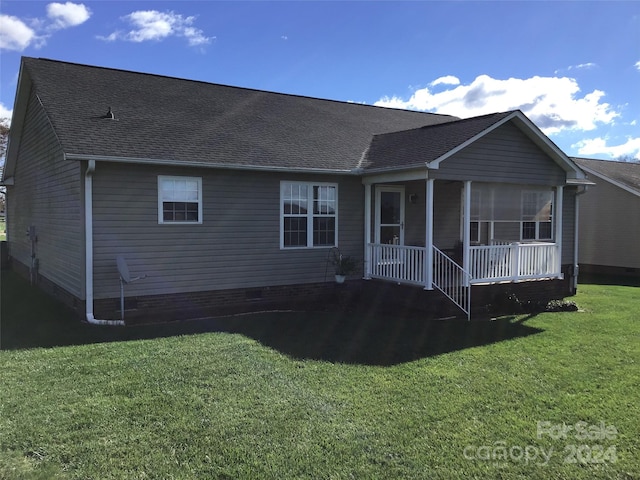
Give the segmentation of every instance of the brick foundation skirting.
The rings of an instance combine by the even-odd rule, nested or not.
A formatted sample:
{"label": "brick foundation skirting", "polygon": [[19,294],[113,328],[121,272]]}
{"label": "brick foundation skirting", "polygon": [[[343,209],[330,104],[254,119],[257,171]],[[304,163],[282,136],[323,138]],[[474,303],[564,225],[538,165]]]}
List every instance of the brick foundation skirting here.
{"label": "brick foundation skirting", "polygon": [[[66,290],[42,275],[36,273],[35,281],[35,285],[44,292],[69,308],[82,320],[85,316],[85,302]],[[29,267],[11,257],[10,262],[10,268],[28,281],[32,280]]]}
{"label": "brick foundation skirting", "polygon": [[[349,279],[344,285],[338,285],[333,282],[264,287],[260,288],[221,290],[129,297],[125,298],[125,324],[155,323],[270,310],[316,310],[349,309],[392,313],[397,315],[410,314],[423,315],[427,318],[461,315],[461,311],[456,307],[437,290],[427,291],[418,286],[410,286],[374,280]],[[570,266],[563,266],[564,279],[531,281],[472,286],[472,313],[486,311],[486,306],[495,303],[500,296],[515,294],[520,302],[559,299],[573,294]],[[39,274],[36,282],[38,287],[70,308],[83,320],[85,315],[85,302]],[[94,300],[94,314],[96,318],[108,320],[120,318],[120,297]],[[11,267],[25,278],[29,280],[29,268],[12,258]]]}
{"label": "brick foundation skirting", "polygon": [[[342,286],[328,282],[321,283],[263,287],[259,288],[221,290],[132,297],[125,297],[125,323],[130,324],[162,322],[270,310],[306,310],[322,308],[328,302],[337,301]],[[95,299],[94,304],[94,313],[96,318],[109,319],[120,319],[120,298],[110,298],[108,299]]]}

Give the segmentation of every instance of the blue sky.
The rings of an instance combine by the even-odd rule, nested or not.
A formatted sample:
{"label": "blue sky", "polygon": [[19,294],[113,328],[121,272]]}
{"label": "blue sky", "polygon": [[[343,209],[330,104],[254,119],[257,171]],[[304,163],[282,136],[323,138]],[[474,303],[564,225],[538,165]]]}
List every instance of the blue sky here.
{"label": "blue sky", "polygon": [[640,159],[640,2],[505,2],[321,2],[115,1],[53,2],[1,0],[0,7],[0,117],[11,116],[21,55],[154,73],[211,82],[316,97],[451,114],[465,117],[520,108],[568,155],[607,159],[624,157]]}

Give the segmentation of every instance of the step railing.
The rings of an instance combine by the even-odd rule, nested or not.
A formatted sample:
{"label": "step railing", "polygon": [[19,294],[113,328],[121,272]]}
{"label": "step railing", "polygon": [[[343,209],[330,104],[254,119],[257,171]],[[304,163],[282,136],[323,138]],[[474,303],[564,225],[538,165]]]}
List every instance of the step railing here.
{"label": "step railing", "polygon": [[468,320],[470,319],[471,299],[471,275],[462,268],[452,259],[436,247],[433,247],[434,257],[433,286],[439,290],[466,314]]}

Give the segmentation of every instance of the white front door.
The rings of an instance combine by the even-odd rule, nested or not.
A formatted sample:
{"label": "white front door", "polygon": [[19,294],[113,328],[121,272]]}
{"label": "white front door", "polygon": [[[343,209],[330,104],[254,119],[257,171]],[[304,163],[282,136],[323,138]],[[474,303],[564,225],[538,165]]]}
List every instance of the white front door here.
{"label": "white front door", "polygon": [[376,198],[375,237],[375,243],[380,244],[404,245],[405,189],[401,186],[378,186],[376,190]]}

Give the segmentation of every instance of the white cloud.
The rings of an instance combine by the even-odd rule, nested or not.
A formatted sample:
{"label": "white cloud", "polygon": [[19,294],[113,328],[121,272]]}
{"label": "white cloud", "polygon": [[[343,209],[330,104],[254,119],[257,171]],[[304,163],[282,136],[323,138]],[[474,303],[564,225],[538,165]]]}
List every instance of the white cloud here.
{"label": "white cloud", "polygon": [[596,67],[598,65],[597,64],[590,62],[587,63],[570,66],[569,65],[568,70],[569,70],[578,69],[576,70],[585,69],[591,69]]}
{"label": "white cloud", "polygon": [[640,61],[639,61],[635,63],[634,65],[640,72]]}
{"label": "white cloud", "polygon": [[592,69],[597,67],[599,66],[595,63],[591,62],[586,63],[574,65],[571,65],[567,67],[555,70],[554,73],[555,75],[559,75],[563,73],[563,72],[567,72],[573,70],[587,70]]}
{"label": "white cloud", "polygon": [[90,10],[82,4],[75,4],[71,2],[63,3],[51,3],[46,6],[48,20],[40,18],[30,20],[30,27],[20,18],[7,15],[0,15],[0,49],[22,51],[31,46],[39,48],[45,44],[50,35],[54,31],[79,25],[88,20],[91,15]]}
{"label": "white cloud", "polygon": [[640,159],[640,137],[632,138],[628,138],[625,143],[618,145],[608,145],[608,139],[600,137],[596,138],[579,141],[571,147],[576,149],[580,155],[589,155],[604,154],[608,155],[612,158],[616,158],[624,156],[631,156]]}
{"label": "white cloud", "polygon": [[520,109],[540,128],[547,134],[554,134],[564,130],[578,130],[587,131],[597,129],[597,124],[610,122],[619,115],[608,103],[600,102],[606,93],[597,89],[580,97],[580,87],[575,79],[564,77],[533,77],[526,79],[511,78],[504,80],[491,78],[487,75],[481,75],[468,85],[461,84],[433,94],[428,88],[419,89],[407,100],[397,97],[385,97],[376,102],[375,105],[455,115],[463,118],[503,111]]}
{"label": "white cloud", "polygon": [[196,18],[193,16],[184,17],[171,11],[167,12],[161,12],[154,10],[138,11],[129,14],[122,18],[133,26],[133,29],[127,32],[118,31],[114,32],[107,36],[99,36],[98,38],[107,41],[125,40],[138,43],[146,41],[159,41],[172,36],[177,36],[186,38],[190,46],[198,46],[210,43],[215,37],[208,37],[204,35],[203,31],[192,26]]}
{"label": "white cloud", "polygon": [[447,75],[447,76],[440,77],[435,80],[429,84],[430,86],[445,85],[458,85],[462,82],[456,77],[451,75]]}
{"label": "white cloud", "polygon": [[11,119],[12,115],[12,110],[8,109],[4,104],[0,102],[0,119],[4,119],[6,118]]}
{"label": "white cloud", "polygon": [[67,2],[65,3],[51,3],[47,5],[47,15],[53,23],[50,26],[51,29],[63,29],[79,25],[87,21],[91,15],[91,11],[83,4],[75,4],[71,2]]}
{"label": "white cloud", "polygon": [[36,38],[36,32],[28,26],[21,20],[19,18],[7,15],[0,15],[0,49],[19,51],[22,51],[28,47]]}

